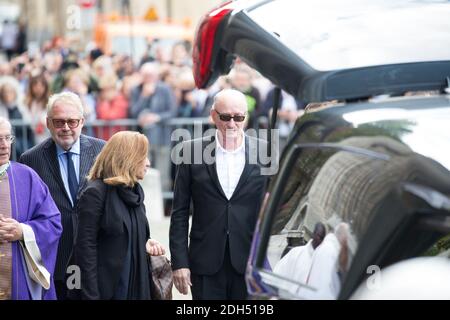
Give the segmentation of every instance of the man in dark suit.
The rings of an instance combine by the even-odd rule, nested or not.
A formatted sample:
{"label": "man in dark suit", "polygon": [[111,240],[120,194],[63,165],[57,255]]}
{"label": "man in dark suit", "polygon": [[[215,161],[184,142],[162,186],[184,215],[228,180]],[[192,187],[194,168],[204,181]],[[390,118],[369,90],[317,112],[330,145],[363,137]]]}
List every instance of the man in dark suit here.
{"label": "man in dark suit", "polygon": [[[255,161],[261,141],[245,135],[243,131],[247,114],[247,104],[245,96],[237,90],[226,89],[217,94],[210,114],[217,128],[215,136],[183,142],[181,162],[178,163],[175,183],[174,198],[170,229],[170,245],[172,265],[174,272],[174,283],[181,294],[187,294],[191,285],[193,299],[245,299],[247,295],[244,274],[252,240],[252,236],[265,189],[266,176],[262,174],[260,165]],[[189,247],[188,242],[189,214],[191,201],[193,205],[192,223]],[[202,159],[198,161],[199,154]]]}
{"label": "man in dark suit", "polygon": [[77,220],[75,211],[77,196],[86,184],[86,177],[96,157],[104,145],[105,141],[82,135],[81,131],[84,124],[83,109],[80,98],[76,94],[69,92],[64,92],[50,97],[47,109],[47,125],[52,137],[22,154],[19,161],[35,170],[47,185],[56,204],[61,213],[61,219],[63,231],[59,244],[54,277],[58,300],[64,300],[67,296],[66,273],[73,250],[74,238],[76,234]]}

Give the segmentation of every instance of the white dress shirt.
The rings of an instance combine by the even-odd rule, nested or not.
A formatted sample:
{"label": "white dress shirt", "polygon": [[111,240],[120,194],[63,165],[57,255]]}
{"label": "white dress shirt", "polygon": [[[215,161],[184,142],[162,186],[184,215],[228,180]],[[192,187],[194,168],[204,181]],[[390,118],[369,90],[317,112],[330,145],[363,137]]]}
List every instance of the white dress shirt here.
{"label": "white dress shirt", "polygon": [[239,147],[232,151],[225,150],[220,144],[219,138],[216,130],[216,168],[219,181],[222,188],[228,200],[231,198],[235,190],[245,166],[245,137],[243,137],[241,145]]}

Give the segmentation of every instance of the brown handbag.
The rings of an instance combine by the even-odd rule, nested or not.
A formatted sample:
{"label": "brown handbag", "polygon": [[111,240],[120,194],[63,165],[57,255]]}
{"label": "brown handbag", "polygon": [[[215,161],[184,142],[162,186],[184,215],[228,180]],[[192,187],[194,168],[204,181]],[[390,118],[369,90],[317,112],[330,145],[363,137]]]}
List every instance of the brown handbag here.
{"label": "brown handbag", "polygon": [[153,300],[172,300],[173,276],[170,260],[166,256],[162,255],[163,256],[150,256],[151,270],[151,295]]}

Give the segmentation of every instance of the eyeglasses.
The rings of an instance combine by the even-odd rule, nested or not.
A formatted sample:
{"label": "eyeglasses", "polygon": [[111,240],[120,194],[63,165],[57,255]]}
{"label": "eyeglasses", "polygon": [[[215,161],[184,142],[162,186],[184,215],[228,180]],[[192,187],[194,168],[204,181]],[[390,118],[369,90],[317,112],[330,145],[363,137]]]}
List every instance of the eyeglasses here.
{"label": "eyeglasses", "polygon": [[55,128],[63,128],[67,124],[70,129],[74,129],[78,127],[81,120],[82,119],[70,119],[66,120],[62,119],[51,119],[52,123]]}
{"label": "eyeglasses", "polygon": [[4,136],[0,136],[0,142],[3,142],[10,143],[14,142],[15,136],[11,135],[8,135]]}
{"label": "eyeglasses", "polygon": [[241,122],[245,120],[246,116],[247,115],[235,115],[233,116],[229,114],[220,113],[216,110],[214,109],[215,112],[219,115],[219,119],[226,122],[231,121],[232,118],[235,122]]}

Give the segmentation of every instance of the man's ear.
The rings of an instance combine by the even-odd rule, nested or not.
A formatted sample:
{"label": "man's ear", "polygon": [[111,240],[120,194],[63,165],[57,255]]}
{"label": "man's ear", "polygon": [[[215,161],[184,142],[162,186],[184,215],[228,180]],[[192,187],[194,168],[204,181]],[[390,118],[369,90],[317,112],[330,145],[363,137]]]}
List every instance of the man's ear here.
{"label": "man's ear", "polygon": [[214,109],[212,107],[210,110],[210,114],[209,119],[212,124],[216,125],[215,119],[213,113],[214,113]]}

